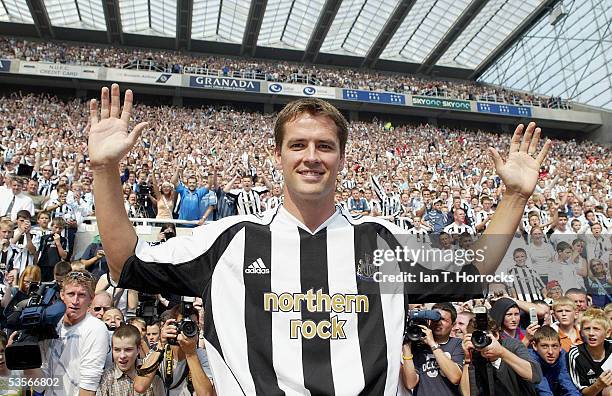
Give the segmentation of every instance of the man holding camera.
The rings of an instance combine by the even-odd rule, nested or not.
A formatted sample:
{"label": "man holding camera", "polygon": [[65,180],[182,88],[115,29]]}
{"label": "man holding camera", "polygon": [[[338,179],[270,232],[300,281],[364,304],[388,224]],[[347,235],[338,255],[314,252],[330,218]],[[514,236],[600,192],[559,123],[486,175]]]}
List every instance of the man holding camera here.
{"label": "man holding camera", "polygon": [[42,365],[40,369],[30,369],[24,371],[26,377],[49,378],[59,378],[59,386],[50,386],[46,388],[35,388],[40,392],[44,390],[46,395],[77,395],[81,396],[94,395],[98,387],[102,375],[109,344],[109,335],[106,327],[103,322],[88,314],[88,309],[94,295],[94,277],[86,271],[74,271],[67,274],[63,281],[63,285],[60,295],[66,307],[64,315],[57,327],[58,338],[45,340],[40,343],[42,356]]}
{"label": "man holding camera", "polygon": [[[505,338],[500,341],[501,325],[494,320],[486,317],[484,326],[480,325],[475,329],[475,324],[479,323],[478,312],[477,317],[468,327],[468,333],[464,337],[462,345],[465,356],[460,386],[461,392],[464,396],[522,395],[536,396],[536,391],[534,385],[541,381],[542,373],[540,365],[533,360],[524,344],[513,338]],[[487,315],[485,312],[480,315]]]}
{"label": "man holding camera", "polygon": [[403,345],[402,366],[402,379],[405,387],[413,390],[413,395],[460,395],[458,385],[461,379],[461,365],[465,356],[461,346],[462,342],[459,338],[449,337],[457,316],[455,308],[449,303],[437,303],[432,308],[440,314],[440,320],[430,322],[429,327],[421,325],[424,336],[421,341],[413,344],[410,340]]}
{"label": "man holding camera", "polygon": [[[197,347],[198,342],[197,319],[197,313],[193,309],[183,310],[185,303],[183,302],[167,313],[162,315],[163,326],[161,332],[161,337],[156,345],[145,359],[134,383],[134,391],[141,393],[146,392],[157,375],[158,369],[169,396],[179,396],[193,394],[194,390],[197,395],[216,395],[209,377],[210,373],[205,373],[205,367],[209,372],[208,361],[205,351]],[[190,334],[195,327],[195,335]],[[181,311],[189,314],[184,317]],[[164,321],[164,317],[173,316]]]}

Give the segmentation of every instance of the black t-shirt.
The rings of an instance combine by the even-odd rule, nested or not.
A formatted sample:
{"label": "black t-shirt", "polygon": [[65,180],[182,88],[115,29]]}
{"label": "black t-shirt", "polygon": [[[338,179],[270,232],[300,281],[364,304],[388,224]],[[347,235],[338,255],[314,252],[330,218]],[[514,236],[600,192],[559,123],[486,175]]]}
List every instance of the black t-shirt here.
{"label": "black t-shirt", "polygon": [[[577,388],[581,391],[595,383],[603,371],[601,367],[602,365],[612,353],[612,343],[610,340],[606,340],[604,345],[605,351],[605,358],[599,362],[595,362],[584,344],[573,346],[568,353],[568,369],[571,378]],[[601,392],[597,394],[601,396]]]}
{"label": "black t-shirt", "polygon": [[[440,369],[437,361],[431,349],[428,346],[418,343],[413,352],[415,369],[419,377],[419,383],[413,391],[413,396],[422,395],[430,395],[443,396],[447,395],[454,396],[461,394],[458,386],[451,383]],[[452,337],[444,344],[439,344],[444,354],[461,367],[462,362],[464,358],[464,353],[461,345],[462,339]]]}
{"label": "black t-shirt", "polygon": [[[41,267],[54,267],[61,259],[56,245],[53,238],[53,234],[48,234],[41,237],[39,249],[40,254],[38,264]],[[65,249],[67,248],[67,239],[64,237],[60,237],[61,246]]]}

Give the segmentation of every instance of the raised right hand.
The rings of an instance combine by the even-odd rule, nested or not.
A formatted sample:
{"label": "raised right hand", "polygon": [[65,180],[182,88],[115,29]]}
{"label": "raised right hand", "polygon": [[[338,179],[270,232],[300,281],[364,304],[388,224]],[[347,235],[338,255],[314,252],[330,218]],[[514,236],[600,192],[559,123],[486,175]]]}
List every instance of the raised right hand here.
{"label": "raised right hand", "polygon": [[128,126],[132,112],[133,95],[131,90],[125,91],[125,96],[123,110],[120,116],[120,90],[118,84],[112,84],[109,104],[109,88],[103,87],[101,91],[101,106],[100,117],[98,117],[98,102],[94,99],[90,101],[90,121],[91,125],[88,142],[88,151],[92,168],[118,165],[121,160],[136,143],[142,132],[148,123],[142,122],[135,126],[131,133],[128,133]]}

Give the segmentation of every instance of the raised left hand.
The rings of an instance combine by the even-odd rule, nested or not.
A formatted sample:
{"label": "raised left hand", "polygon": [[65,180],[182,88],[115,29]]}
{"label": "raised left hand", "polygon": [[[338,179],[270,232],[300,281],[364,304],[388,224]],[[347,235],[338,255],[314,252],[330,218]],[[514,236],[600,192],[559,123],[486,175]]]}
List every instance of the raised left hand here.
{"label": "raised left hand", "polygon": [[517,127],[512,138],[508,157],[505,163],[495,148],[489,148],[489,154],[493,161],[497,172],[506,186],[508,194],[515,193],[520,195],[526,199],[533,193],[539,176],[539,169],[547,155],[552,143],[548,138],[541,151],[535,156],[540,138],[541,129],[533,122],[528,124],[523,136],[524,125],[520,123]]}

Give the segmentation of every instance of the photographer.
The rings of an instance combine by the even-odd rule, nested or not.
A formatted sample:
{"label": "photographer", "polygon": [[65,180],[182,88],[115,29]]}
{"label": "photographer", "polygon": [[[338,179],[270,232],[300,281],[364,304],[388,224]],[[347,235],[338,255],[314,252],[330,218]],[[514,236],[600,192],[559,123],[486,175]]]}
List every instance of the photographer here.
{"label": "photographer", "polygon": [[485,336],[486,335],[488,345],[482,348],[477,349],[472,341],[477,319],[471,321],[468,327],[468,333],[464,337],[462,345],[465,356],[460,386],[462,395],[469,396],[518,395],[536,396],[534,384],[539,383],[542,377],[541,367],[533,360],[525,346],[514,338],[502,338],[500,344],[500,324],[488,317]]}
{"label": "photographer", "polygon": [[[184,319],[181,313],[181,307],[184,302],[163,314],[161,319],[163,324],[160,340],[144,361],[134,383],[134,391],[142,393],[146,392],[154,379],[158,370],[162,377],[166,390],[166,394],[176,396],[182,395],[186,392],[195,392],[198,396],[205,395],[217,395],[209,378],[210,374],[207,356],[204,350],[197,347],[198,335],[191,337],[177,331],[177,324]],[[197,324],[198,320],[196,311],[191,308],[189,318]],[[172,375],[168,376],[166,371],[171,371]],[[209,372],[205,374],[205,369]]]}
{"label": "photographer", "polygon": [[106,261],[106,256],[99,235],[96,235],[92,240],[81,257],[80,261],[85,267],[89,271],[96,277],[96,279],[100,278],[102,274],[108,272],[108,265]]}
{"label": "photographer", "polygon": [[156,217],[154,202],[156,198],[152,195],[153,191],[151,184],[147,181],[148,175],[146,171],[140,171],[138,179],[134,186],[134,191],[136,192],[137,196],[138,203],[145,217],[152,218]]}
{"label": "photographer", "polygon": [[414,344],[409,341],[403,345],[403,363],[401,372],[404,385],[407,389],[412,389],[415,396],[421,394],[428,395],[432,394],[441,395],[460,395],[458,385],[461,379],[461,370],[460,365],[463,360],[463,351],[461,347],[461,339],[449,336],[457,315],[455,308],[449,303],[438,303],[431,308],[440,314],[440,321],[430,321],[429,327],[421,326],[424,336],[420,342]]}
{"label": "photographer", "polygon": [[165,242],[172,238],[176,237],[176,228],[175,224],[171,223],[166,223],[161,226],[160,232],[158,236],[159,242]]}
{"label": "photographer", "polygon": [[[72,395],[94,395],[100,381],[109,344],[108,333],[105,324],[88,314],[88,309],[94,294],[94,277],[86,271],[71,271],[64,279],[60,297],[66,306],[64,315],[57,328],[58,338],[44,340],[39,344],[43,357],[42,368],[23,371],[26,377],[41,378],[47,378],[60,377],[61,394]],[[34,388],[40,393],[46,388]]]}

